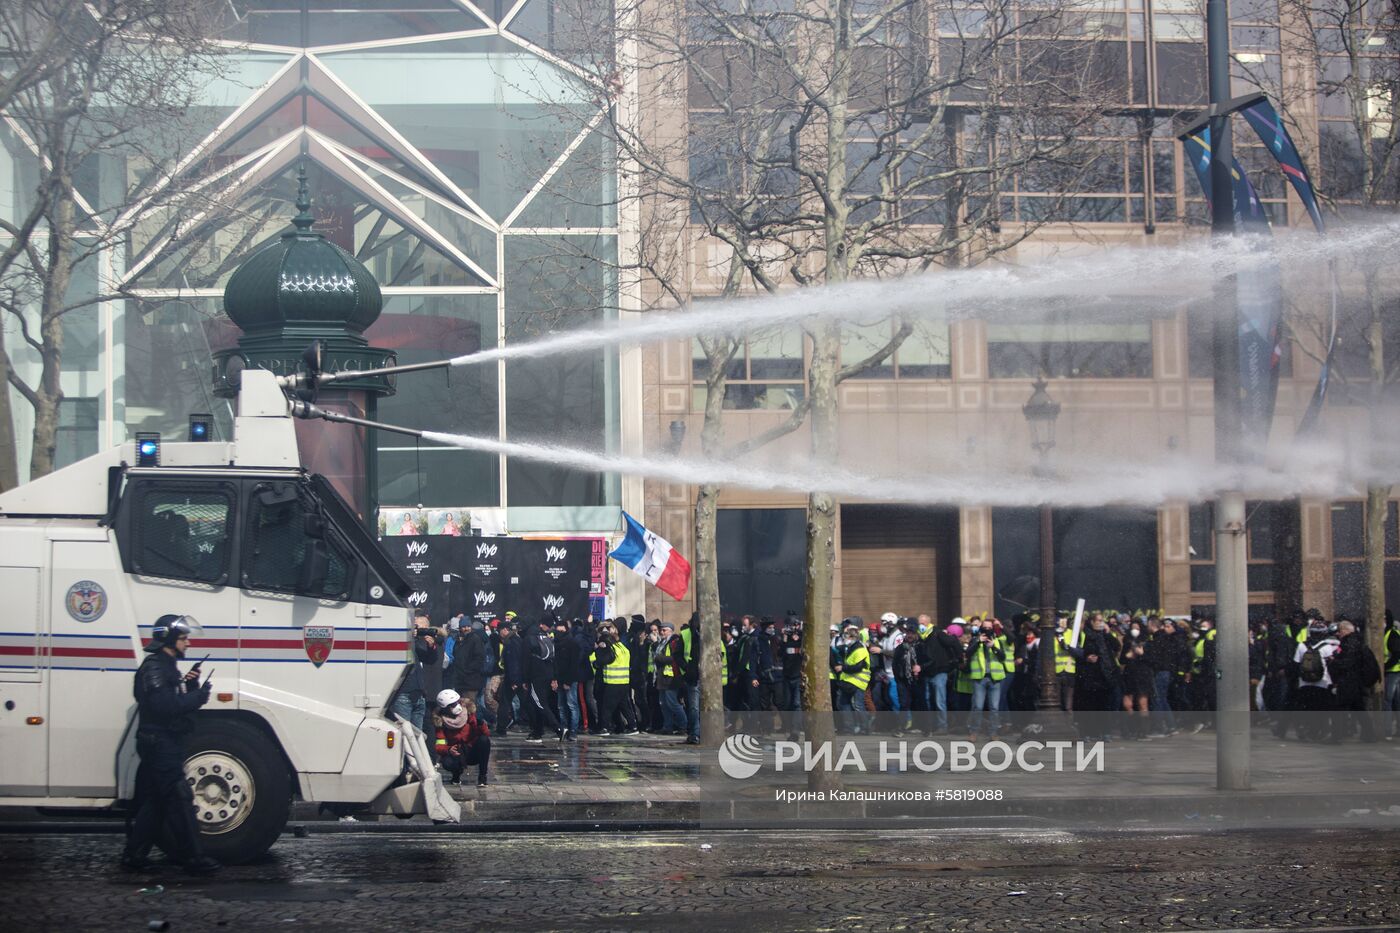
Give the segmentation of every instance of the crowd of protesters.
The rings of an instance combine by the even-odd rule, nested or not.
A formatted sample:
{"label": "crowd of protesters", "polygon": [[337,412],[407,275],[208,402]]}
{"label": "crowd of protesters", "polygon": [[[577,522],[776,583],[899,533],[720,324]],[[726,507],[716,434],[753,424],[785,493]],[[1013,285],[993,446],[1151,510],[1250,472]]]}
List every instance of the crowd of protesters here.
{"label": "crowd of protesters", "polygon": [[[1010,728],[1002,714],[1036,711],[1042,700],[1041,631],[1038,616],[1017,615],[1007,624],[996,618],[955,619],[940,627],[927,616],[904,619],[890,612],[872,626],[855,617],[831,628],[832,707],[843,713],[839,728],[851,732],[920,730],[931,734],[964,731],[971,737],[995,735]],[[1194,732],[1207,727],[1216,705],[1216,632],[1212,619],[1097,612],[1089,614],[1075,639],[1068,616],[1056,619],[1053,668],[1060,710],[1072,714],[1082,737],[1141,739],[1172,734],[1188,724]],[[1363,742],[1380,739],[1372,717],[1343,715],[1367,709],[1368,696],[1382,683],[1386,739],[1393,739],[1400,725],[1400,623],[1387,613],[1384,661],[1373,656],[1357,623],[1342,617],[1331,623],[1314,610],[1285,619],[1251,623],[1249,631],[1250,709],[1273,714],[1273,729],[1281,738],[1294,728],[1302,739],[1336,742],[1358,729]],[[1126,716],[1093,715],[1121,711]],[[1329,715],[1297,717],[1300,712]]]}
{"label": "crowd of protesters", "polygon": [[[424,616],[415,619],[415,664],[392,708],[437,738],[435,752],[455,780],[472,764],[485,784],[491,737],[522,733],[528,743],[572,742],[580,735],[675,735],[688,744],[700,744],[699,629],[695,616],[678,627],[660,619],[570,620],[549,616],[527,621],[509,613],[488,623],[459,614],[437,628]],[[1042,702],[1042,631],[1035,615],[934,621],[928,614],[904,618],[891,611],[873,624],[854,616],[830,627],[827,683],[839,733],[964,734],[974,739],[1015,731],[1010,714],[1035,712]],[[1084,738],[1144,739],[1207,727],[1216,699],[1216,631],[1210,618],[1096,612],[1087,614],[1075,639],[1068,615],[1056,619],[1053,667],[1059,706]],[[1249,625],[1251,709],[1273,713],[1273,728],[1282,738],[1293,728],[1301,739],[1336,742],[1359,730],[1363,742],[1380,739],[1371,717],[1343,715],[1364,710],[1375,687],[1383,688],[1384,738],[1392,740],[1400,729],[1400,623],[1387,612],[1384,659],[1372,655],[1356,622],[1309,612]],[[737,728],[771,726],[777,712],[797,713],[803,708],[803,622],[790,612],[784,619],[745,615],[722,625],[724,706],[738,717]]]}

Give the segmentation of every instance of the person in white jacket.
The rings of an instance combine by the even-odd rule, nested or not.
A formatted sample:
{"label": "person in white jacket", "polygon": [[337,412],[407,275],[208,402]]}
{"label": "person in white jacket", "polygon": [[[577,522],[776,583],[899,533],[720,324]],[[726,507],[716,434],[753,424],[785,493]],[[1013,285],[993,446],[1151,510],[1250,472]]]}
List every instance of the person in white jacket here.
{"label": "person in white jacket", "polygon": [[1294,670],[1298,671],[1297,688],[1295,695],[1295,712],[1309,714],[1297,717],[1299,737],[1306,740],[1318,740],[1330,735],[1331,714],[1335,708],[1333,682],[1329,668],[1329,659],[1338,651],[1339,641],[1330,632],[1325,620],[1315,619],[1310,622],[1307,641],[1298,645],[1294,655]]}

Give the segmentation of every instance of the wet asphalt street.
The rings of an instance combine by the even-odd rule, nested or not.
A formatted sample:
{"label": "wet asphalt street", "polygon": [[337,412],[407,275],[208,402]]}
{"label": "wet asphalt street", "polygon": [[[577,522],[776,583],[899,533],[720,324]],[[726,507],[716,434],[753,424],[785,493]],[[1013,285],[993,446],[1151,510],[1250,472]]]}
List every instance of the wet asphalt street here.
{"label": "wet asphalt street", "polygon": [[172,868],[134,876],[115,869],[119,835],[0,835],[0,930],[144,931],[152,920],[165,921],[172,933],[201,930],[543,930],[666,929],[670,931],[851,930],[1400,930],[1400,833],[1337,831],[1082,835],[1061,832],[877,831],[855,830],[764,832],[725,831],[631,834],[406,834],[285,836],[261,864],[227,868],[212,879],[188,879]]}

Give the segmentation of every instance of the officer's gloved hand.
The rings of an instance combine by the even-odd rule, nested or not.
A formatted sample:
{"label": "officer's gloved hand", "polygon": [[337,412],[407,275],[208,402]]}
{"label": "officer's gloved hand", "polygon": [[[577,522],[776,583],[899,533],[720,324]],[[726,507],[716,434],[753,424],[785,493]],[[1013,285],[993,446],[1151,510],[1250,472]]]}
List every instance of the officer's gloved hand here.
{"label": "officer's gloved hand", "polygon": [[200,688],[197,693],[198,697],[198,705],[202,707],[203,705],[207,704],[210,698],[212,690],[212,684],[206,681]]}

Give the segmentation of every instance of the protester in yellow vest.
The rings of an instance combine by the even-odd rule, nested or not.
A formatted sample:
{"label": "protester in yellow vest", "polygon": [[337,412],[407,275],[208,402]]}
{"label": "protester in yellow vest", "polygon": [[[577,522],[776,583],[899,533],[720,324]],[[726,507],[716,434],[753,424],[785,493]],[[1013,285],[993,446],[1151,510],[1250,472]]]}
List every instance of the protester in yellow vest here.
{"label": "protester in yellow vest", "polygon": [[[969,721],[969,736],[975,739],[980,728],[989,739],[996,735],[1000,728],[999,707],[1002,684],[1014,663],[1013,654],[1006,640],[997,627],[974,620],[970,631],[971,635],[966,661],[967,678],[972,687],[971,714]],[[990,711],[984,725],[983,709]]]}
{"label": "protester in yellow vest", "polygon": [[1063,711],[1071,713],[1074,709],[1074,690],[1076,679],[1076,663],[1070,648],[1083,648],[1085,635],[1082,625],[1076,646],[1069,645],[1072,632],[1067,630],[1068,620],[1062,615],[1057,618],[1055,647],[1056,653],[1055,670],[1060,689],[1060,706]]}
{"label": "protester in yellow vest", "polygon": [[1384,677],[1382,703],[1382,709],[1384,714],[1386,738],[1393,739],[1400,734],[1400,621],[1388,609],[1386,613],[1387,627],[1384,640]]}
{"label": "protester in yellow vest", "polygon": [[838,709],[842,715],[838,716],[837,731],[855,734],[868,734],[869,728],[867,713],[864,702],[864,695],[870,681],[870,653],[860,639],[860,630],[855,626],[847,626],[843,632],[840,644],[833,651],[833,658],[838,659],[833,668],[836,678]]}
{"label": "protester in yellow vest", "polygon": [[602,666],[602,699],[600,706],[601,735],[609,735],[619,716],[624,722],[622,735],[639,735],[635,712],[630,701],[630,673],[631,655],[628,647],[619,640],[617,628],[612,623],[599,627],[599,639],[595,647],[595,656]]}

